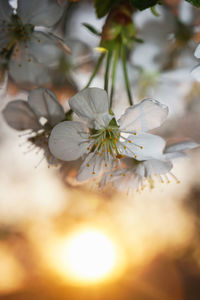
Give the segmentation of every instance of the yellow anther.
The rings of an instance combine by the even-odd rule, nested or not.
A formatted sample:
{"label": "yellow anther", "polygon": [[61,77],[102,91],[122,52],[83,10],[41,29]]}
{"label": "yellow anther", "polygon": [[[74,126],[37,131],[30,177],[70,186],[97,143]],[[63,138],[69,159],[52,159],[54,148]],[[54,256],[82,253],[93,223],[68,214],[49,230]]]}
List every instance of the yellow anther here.
{"label": "yellow anther", "polygon": [[98,156],[99,152],[99,151],[97,151],[96,153]]}
{"label": "yellow anther", "polygon": [[121,175],[125,177],[127,175],[124,173]]}
{"label": "yellow anther", "polygon": [[89,152],[90,148],[90,147],[88,147],[87,149]]}
{"label": "yellow anther", "polygon": [[109,154],[111,151],[109,148],[108,150]]}
{"label": "yellow anther", "polygon": [[127,147],[125,146],[122,147],[126,150]]}
{"label": "yellow anther", "polygon": [[89,163],[85,166],[89,167],[91,165]]}
{"label": "yellow anther", "polygon": [[132,141],[130,140],[127,141],[130,143],[132,143]]}
{"label": "yellow anther", "polygon": [[132,133],[135,135],[136,135],[136,132]]}
{"label": "yellow anther", "polygon": [[167,183],[168,184],[171,182],[168,180]]}
{"label": "yellow anther", "polygon": [[110,174],[110,177],[114,176],[112,175],[114,174]]}
{"label": "yellow anther", "polygon": [[95,147],[99,146],[97,145],[99,144],[95,144]]}
{"label": "yellow anther", "polygon": [[105,165],[106,168],[108,166],[106,162]]}
{"label": "yellow anther", "polygon": [[102,152],[105,153],[105,149],[103,149]]}
{"label": "yellow anther", "polygon": [[177,184],[180,184],[180,182],[181,181],[177,180]]}
{"label": "yellow anther", "polygon": [[101,153],[100,155],[102,158],[103,154],[103,153]]}
{"label": "yellow anther", "polygon": [[140,146],[140,149],[143,149],[143,146]]}
{"label": "yellow anther", "polygon": [[93,170],[92,174],[94,175],[95,173]]}

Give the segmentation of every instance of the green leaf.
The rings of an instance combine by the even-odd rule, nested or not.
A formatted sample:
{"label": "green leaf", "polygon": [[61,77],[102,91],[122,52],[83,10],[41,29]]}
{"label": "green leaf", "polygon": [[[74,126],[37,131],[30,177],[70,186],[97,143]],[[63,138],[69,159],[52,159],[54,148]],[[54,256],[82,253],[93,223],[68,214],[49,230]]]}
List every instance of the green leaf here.
{"label": "green leaf", "polygon": [[195,6],[199,8],[200,8],[200,0],[186,0],[186,1]]}
{"label": "green leaf", "polygon": [[[130,0],[131,5],[136,8],[140,10],[143,10],[151,7],[156,5],[156,4],[160,3],[160,0]],[[197,0],[195,1],[200,1],[198,0]]]}
{"label": "green leaf", "polygon": [[101,36],[101,33],[95,28],[91,25],[87,23],[82,23],[82,25],[86,27],[89,31],[98,36]]}
{"label": "green leaf", "polygon": [[119,0],[94,0],[95,2],[95,6],[97,17],[100,18],[104,17],[108,12],[109,14],[109,12],[113,6],[119,2]]}

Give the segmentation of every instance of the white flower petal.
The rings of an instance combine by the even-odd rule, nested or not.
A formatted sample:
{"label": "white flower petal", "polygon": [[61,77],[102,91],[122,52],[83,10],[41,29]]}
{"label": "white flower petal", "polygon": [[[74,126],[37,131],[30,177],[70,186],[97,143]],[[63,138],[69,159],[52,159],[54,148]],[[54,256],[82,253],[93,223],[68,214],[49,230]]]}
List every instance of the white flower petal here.
{"label": "white flower petal", "polygon": [[81,166],[78,173],[77,180],[80,181],[84,181],[94,177],[98,175],[101,169],[102,164],[102,160],[101,157],[92,153],[88,154]]}
{"label": "white flower petal", "polygon": [[176,159],[179,158],[186,157],[187,155],[186,153],[182,152],[172,152],[168,153],[164,153],[164,155],[163,155],[165,159],[170,160]]}
{"label": "white flower petal", "polygon": [[121,152],[127,156],[134,158],[134,154],[136,159],[140,161],[149,159],[154,158],[158,158],[158,159],[162,157],[164,148],[165,148],[166,143],[164,139],[156,135],[145,133],[139,133],[136,135],[131,135],[128,137],[128,141],[125,142],[124,145],[126,149],[122,148]]}
{"label": "white flower petal", "polygon": [[165,160],[151,159],[153,160],[148,160],[141,163],[141,165],[140,167],[140,163],[135,171],[138,175],[141,175],[141,167],[145,167],[144,168],[144,175],[142,176],[147,177],[153,175],[159,174],[160,175],[168,173],[172,168],[173,166],[171,162],[166,160]]}
{"label": "white flower petal", "polygon": [[51,152],[55,157],[65,161],[68,161],[75,160],[82,156],[87,150],[88,144],[82,136],[82,134],[84,131],[84,126],[79,122],[70,121],[66,121],[60,123],[54,127],[50,135],[49,142],[49,147]]}
{"label": "white flower petal", "polygon": [[108,125],[112,117],[109,113],[108,98],[106,91],[102,89],[98,88],[87,88],[78,93],[69,100],[69,104],[72,110],[81,118],[86,121],[87,121],[89,127],[99,129]]}
{"label": "white flower petal", "polygon": [[165,152],[166,153],[176,152],[190,150],[188,149],[193,149],[200,146],[199,145],[199,144],[195,142],[191,141],[186,141],[182,142],[174,144],[171,145],[166,147]]}
{"label": "white flower petal", "polygon": [[191,76],[196,80],[199,82],[200,82],[200,65],[197,65],[196,68],[195,66],[191,72]]}
{"label": "white flower petal", "polygon": [[36,131],[40,129],[41,127],[38,121],[36,116],[29,107],[27,102],[22,100],[16,100],[7,104],[2,113],[8,125],[15,129],[20,130],[32,129],[32,130]]}
{"label": "white flower petal", "polygon": [[165,120],[166,119],[168,114],[168,107],[155,100],[151,99],[145,99],[140,103],[136,105],[130,107],[126,109],[125,113],[123,114],[119,120],[120,129],[124,131],[140,132],[141,131],[145,132],[160,126]]}
{"label": "white flower petal", "polygon": [[6,48],[7,45],[10,41],[10,37],[8,33],[8,29],[7,26],[5,26],[1,24],[0,25],[0,52],[5,48]]}
{"label": "white flower petal", "polygon": [[55,125],[65,119],[65,115],[63,107],[62,107],[57,98],[56,95],[49,90],[44,88],[38,88],[33,90],[29,93],[28,102],[34,113],[39,117],[37,118],[44,117],[49,121],[50,125],[54,126]]}
{"label": "white flower petal", "polygon": [[37,62],[33,57],[29,55],[28,51],[25,50],[24,45],[21,46],[17,44],[16,49],[18,46],[19,50],[16,56],[12,55],[9,65],[9,72],[14,81],[18,83],[29,84],[34,84],[39,85],[48,83],[50,81],[50,77],[48,73],[48,69],[44,66]]}
{"label": "white flower petal", "polygon": [[[121,178],[119,178],[113,181],[113,184],[117,190],[122,192],[130,190],[135,190],[139,189],[142,185],[142,177],[138,175],[135,173],[130,172],[125,175],[127,176],[121,176]],[[113,176],[115,176],[114,173]]]}
{"label": "white flower petal", "polygon": [[26,46],[28,46],[28,51],[30,56],[34,57],[36,61],[49,67],[56,65],[62,52],[60,48],[58,47],[59,45],[57,38],[52,35],[44,33],[45,32],[35,31],[32,35],[30,40],[27,41]]}
{"label": "white flower petal", "polygon": [[164,157],[167,159],[174,159],[187,156],[186,153],[183,152],[190,149],[193,149],[200,146],[196,142],[190,141],[184,141],[186,142],[182,142],[174,144],[173,144],[167,147],[166,148],[164,152]]}
{"label": "white flower petal", "polygon": [[61,17],[63,12],[63,8],[60,6],[58,4],[55,0],[18,0],[18,5],[17,12],[18,14],[21,18],[24,23],[29,23],[38,26],[43,26],[50,27],[57,23],[58,21]]}
{"label": "white flower petal", "polygon": [[195,50],[194,55],[196,58],[200,58],[200,43]]}
{"label": "white flower petal", "polygon": [[0,7],[0,22],[5,21],[3,20],[8,21],[10,21],[10,18],[13,12],[13,10],[11,6],[9,5],[9,1],[7,0],[1,0]]}

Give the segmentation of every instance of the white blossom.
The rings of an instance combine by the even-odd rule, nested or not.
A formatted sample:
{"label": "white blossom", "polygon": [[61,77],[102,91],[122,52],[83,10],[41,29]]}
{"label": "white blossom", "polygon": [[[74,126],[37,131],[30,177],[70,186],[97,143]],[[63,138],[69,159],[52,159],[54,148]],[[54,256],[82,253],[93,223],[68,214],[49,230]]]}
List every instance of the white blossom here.
{"label": "white blossom", "polygon": [[59,47],[60,40],[46,30],[58,22],[62,14],[63,10],[57,3],[56,1],[50,0],[45,0],[41,1],[37,0],[18,0],[18,5],[16,11],[10,6],[8,0],[1,0],[0,21],[0,56],[2,62],[4,58],[4,61],[2,68],[6,68],[6,62],[7,60],[10,75],[13,77],[16,82],[31,83],[41,84],[49,81],[49,78],[47,68],[53,66],[57,63],[61,50]]}
{"label": "white blossom", "polygon": [[[165,147],[164,151],[159,153],[157,158],[149,159],[142,161],[138,161],[129,157],[124,158],[123,163],[123,168],[119,168],[115,170],[104,175],[100,183],[100,187],[104,187],[107,183],[112,182],[113,186],[117,189],[121,191],[138,191],[142,189],[148,184],[151,188],[154,187],[154,177],[157,177],[161,183],[169,183],[171,178],[172,179],[179,183],[179,181],[176,177],[171,171],[173,167],[173,160],[186,155],[184,151],[195,148],[200,145],[191,141],[186,142],[182,142]],[[157,146],[155,143],[154,145],[155,149]],[[160,137],[157,138],[161,139]]]}
{"label": "white blossom", "polygon": [[[167,107],[155,100],[147,99],[138,104],[128,108],[117,122],[112,112],[109,112],[109,105],[107,93],[103,90],[98,88],[88,88],[78,93],[69,100],[69,104],[71,108],[76,114],[81,121],[65,121],[55,126],[52,131],[49,140],[49,146],[50,150],[54,156],[62,160],[67,161],[75,160],[81,157],[85,158],[79,170],[77,179],[80,181],[86,180],[95,175],[99,175],[101,171],[109,170],[119,163],[120,159],[127,153],[138,160],[143,160],[148,157],[155,157],[156,153],[147,140],[151,140],[151,135],[145,132],[161,125],[167,117],[168,111]],[[163,146],[158,144],[158,148]]]}
{"label": "white blossom", "polygon": [[[45,155],[47,158],[52,156],[49,151],[48,146],[48,140],[50,132],[53,126],[66,118],[64,110],[57,98],[50,90],[42,88],[38,88],[31,91],[28,97],[28,101],[21,100],[21,99],[9,102],[2,112],[4,118],[8,125],[17,130],[30,130],[30,136],[27,140],[36,146],[41,148],[45,151]],[[49,163],[51,161],[48,159]]]}

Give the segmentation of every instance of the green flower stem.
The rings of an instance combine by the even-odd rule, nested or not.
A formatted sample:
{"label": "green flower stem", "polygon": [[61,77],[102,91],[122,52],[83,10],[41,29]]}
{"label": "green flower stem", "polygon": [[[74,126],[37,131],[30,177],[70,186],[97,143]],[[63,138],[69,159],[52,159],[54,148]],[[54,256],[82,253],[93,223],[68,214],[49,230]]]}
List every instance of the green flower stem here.
{"label": "green flower stem", "polygon": [[124,77],[126,88],[127,93],[129,101],[129,104],[132,105],[133,105],[133,101],[132,99],[130,87],[128,75],[126,63],[126,49],[124,44],[122,42],[121,48],[122,58],[122,62]]}
{"label": "green flower stem", "polygon": [[85,87],[85,88],[89,87],[94,78],[98,72],[100,68],[102,63],[105,56],[105,53],[102,53],[99,58],[92,74],[86,86]]}
{"label": "green flower stem", "polygon": [[107,58],[106,67],[105,75],[104,80],[104,88],[108,93],[108,88],[109,76],[110,64],[112,56],[112,50],[108,50]]}
{"label": "green flower stem", "polygon": [[110,102],[110,108],[112,108],[113,101],[114,89],[114,88],[116,77],[117,64],[119,59],[120,51],[120,45],[118,42],[116,45],[114,58],[112,72],[112,80],[111,87]]}

